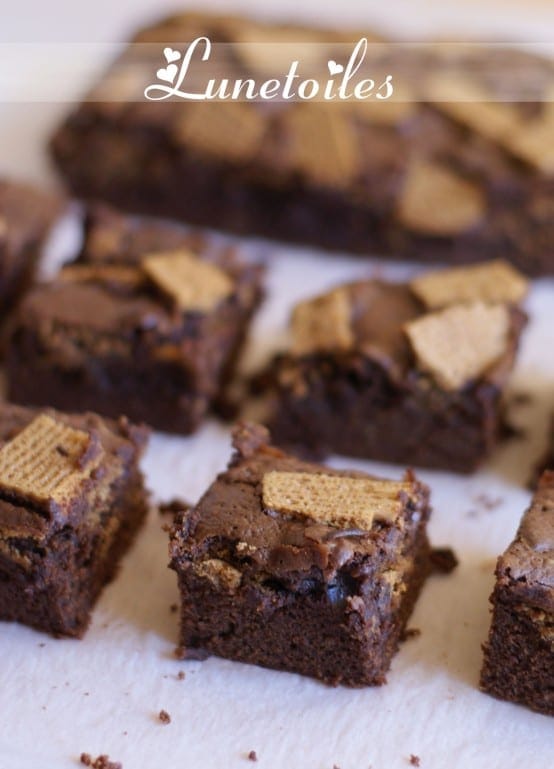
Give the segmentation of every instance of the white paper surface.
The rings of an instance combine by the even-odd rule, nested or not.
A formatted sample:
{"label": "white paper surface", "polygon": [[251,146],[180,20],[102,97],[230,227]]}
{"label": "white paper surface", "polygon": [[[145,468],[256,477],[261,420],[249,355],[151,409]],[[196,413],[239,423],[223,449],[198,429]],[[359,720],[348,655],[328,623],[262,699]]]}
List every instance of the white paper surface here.
{"label": "white paper surface", "polygon": [[[518,422],[528,430],[528,438],[505,444],[480,473],[468,478],[423,470],[419,475],[431,485],[434,512],[429,531],[434,544],[454,546],[461,564],[453,575],[428,580],[409,626],[421,629],[422,635],[405,643],[394,660],[387,685],[377,689],[332,689],[300,676],[269,671],[213,658],[203,662],[178,662],[172,654],[178,638],[178,619],[169,606],[178,600],[175,575],[167,569],[167,535],[161,530],[162,520],[153,513],[115,582],[106,589],[95,610],[91,627],[83,641],[55,640],[19,625],[0,623],[0,769],[63,769],[77,766],[80,752],[105,753],[128,769],[248,767],[247,753],[255,749],[260,769],[398,769],[408,766],[411,753],[420,757],[422,769],[544,769],[554,762],[554,733],[552,719],[488,697],[476,689],[488,624],[495,558],[511,540],[530,495],[525,486],[532,465],[545,443],[548,413],[554,401],[554,280],[535,280],[528,303],[530,316],[511,390],[531,393],[531,403],[517,407]],[[368,274],[381,262],[319,255],[315,252],[264,243],[260,248],[272,260],[268,278],[268,298],[256,321],[243,365],[251,370],[281,344],[288,311],[295,301],[341,281]],[[143,463],[149,485],[157,499],[197,499],[229,457],[229,430],[212,419],[190,439],[155,435]],[[64,110],[56,105],[2,106],[0,170],[28,178],[49,181],[43,143]],[[487,3],[480,26],[478,4],[466,3],[465,13],[451,3],[433,4],[413,3],[434,33],[443,21],[446,32],[462,18],[461,28],[490,33],[499,3]],[[118,31],[161,12],[160,4],[145,1],[113,4],[99,0],[89,39],[115,37],[109,19]],[[537,2],[535,15],[504,9],[498,33],[511,29],[515,39],[530,39],[549,13]],[[33,39],[56,37],[50,18],[51,10],[71,8],[58,0],[47,7],[36,3],[30,24]],[[326,20],[362,21],[365,4],[348,3],[326,12]],[[335,458],[332,462],[398,478],[402,468]],[[28,3],[12,10],[7,29],[24,30]],[[71,227],[59,233],[50,258],[69,250]],[[58,38],[72,39],[75,27],[62,15],[56,15]],[[392,25],[394,14],[390,7],[374,10],[366,19]],[[383,266],[383,275],[402,279],[413,267]],[[304,2],[300,15],[315,18],[316,2]],[[162,707],[171,714],[171,723],[163,726],[156,716]],[[280,16],[294,17],[294,4],[284,4]],[[502,500],[490,511],[478,497]],[[410,31],[409,22],[399,18],[398,27]],[[239,6],[255,8],[254,1]]]}

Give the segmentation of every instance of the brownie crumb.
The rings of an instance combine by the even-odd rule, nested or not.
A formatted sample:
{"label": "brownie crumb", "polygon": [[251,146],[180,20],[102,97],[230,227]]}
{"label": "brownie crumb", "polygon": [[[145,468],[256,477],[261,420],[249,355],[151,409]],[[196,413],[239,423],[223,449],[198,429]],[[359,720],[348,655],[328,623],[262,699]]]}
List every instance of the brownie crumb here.
{"label": "brownie crumb", "polygon": [[256,751],[252,750],[248,753],[247,759],[253,762],[256,762],[258,759]]}
{"label": "brownie crumb", "polygon": [[158,716],[160,721],[164,724],[168,724],[171,722],[171,718],[168,712],[162,709],[160,711]]}
{"label": "brownie crumb", "polygon": [[104,754],[100,755],[94,760],[89,753],[82,753],[80,757],[80,763],[93,769],[123,769],[122,764],[116,761],[111,761],[108,755]]}
{"label": "brownie crumb", "polygon": [[410,765],[418,767],[420,766],[420,757],[416,755],[412,754],[411,753],[409,761]]}
{"label": "brownie crumb", "polygon": [[490,511],[494,510],[502,504],[504,500],[500,497],[492,497],[485,493],[481,493],[473,497],[473,499],[482,509],[486,511]]}
{"label": "brownie crumb", "polygon": [[432,571],[444,574],[449,574],[458,566],[459,562],[457,557],[452,548],[444,547],[446,548],[432,548],[430,555],[430,559]]}
{"label": "brownie crumb", "polygon": [[179,671],[179,672],[177,675],[177,679],[180,680],[184,680],[186,676],[185,672],[183,671]]}
{"label": "brownie crumb", "polygon": [[178,604],[174,603],[170,605],[170,613],[176,613],[178,610]]}
{"label": "brownie crumb", "polygon": [[413,627],[415,628],[406,628],[403,632],[400,639],[402,642],[410,640],[419,637],[421,634],[421,629]]}

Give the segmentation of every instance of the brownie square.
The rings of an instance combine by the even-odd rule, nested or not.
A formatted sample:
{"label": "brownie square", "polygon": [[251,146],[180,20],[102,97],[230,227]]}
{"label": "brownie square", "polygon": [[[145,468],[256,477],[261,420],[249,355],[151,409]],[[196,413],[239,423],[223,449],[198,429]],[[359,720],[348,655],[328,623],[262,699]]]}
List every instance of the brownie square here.
{"label": "brownie square", "polygon": [[14,306],[33,280],[41,249],[45,238],[55,220],[62,210],[62,202],[60,198],[40,191],[30,186],[0,178],[0,319],[4,319]]}
{"label": "brownie square", "polygon": [[505,429],[502,395],[515,359],[525,316],[518,306],[526,291],[526,281],[509,265],[500,261],[430,272],[402,285],[371,279],[341,286],[323,295],[297,305],[292,314],[292,343],[290,351],[276,357],[261,380],[269,392],[267,421],[277,444],[316,456],[335,453],[390,462],[471,473],[490,452]]}
{"label": "brownie square", "polygon": [[[70,188],[81,198],[103,199],[128,210],[180,219],[199,225],[364,254],[374,253],[412,259],[457,263],[490,259],[500,254],[530,274],[551,274],[554,270],[552,199],[552,125],[549,108],[550,60],[500,46],[368,46],[362,67],[376,82],[376,90],[368,100],[336,98],[341,77],[330,78],[328,62],[333,60],[345,66],[360,39],[377,40],[369,30],[327,30],[194,12],[175,15],[138,32],[130,46],[57,131],[51,143],[54,159]],[[292,61],[299,61],[295,87],[308,78],[321,84],[317,101],[287,98],[201,101],[172,98],[154,102],[145,100],[144,93],[149,84],[170,85],[156,79],[156,73],[166,66],[163,50],[170,46],[180,54],[179,67],[191,42],[203,35],[213,43],[209,61],[201,62],[202,47],[193,54],[183,87],[203,94],[210,77],[230,80],[254,80],[257,86],[273,78],[283,83]],[[392,72],[395,93],[390,101],[379,101],[375,93]],[[319,99],[329,79],[334,82],[334,101]]]}
{"label": "brownie square", "polygon": [[231,378],[253,314],[262,297],[260,265],[243,262],[232,249],[214,246],[210,241],[167,224],[121,216],[105,209],[96,209],[87,218],[85,242],[78,262],[62,269],[56,279],[31,291],[16,318],[7,356],[9,398],[23,404],[48,405],[74,411],[91,410],[113,418],[123,413],[135,421],[143,421],[158,429],[183,434],[194,431],[210,407],[221,400]]}
{"label": "brownie square", "polygon": [[235,452],[226,471],[220,474],[196,506],[177,518],[170,541],[171,567],[177,572],[181,599],[181,641],[184,657],[199,658],[210,654],[314,677],[330,684],[356,686],[384,684],[387,671],[428,570],[429,554],[426,526],[429,515],[429,490],[409,471],[400,482],[378,479],[360,472],[335,470],[299,460],[269,445],[268,431],[260,426],[246,425],[234,429]]}
{"label": "brownie square", "polygon": [[480,683],[482,690],[499,698],[524,705],[536,711],[554,716],[554,471],[545,471],[530,506],[524,515],[515,539],[498,561],[496,569],[496,583],[490,600],[493,607],[492,622],[488,640],[484,647],[485,654]]}
{"label": "brownie square", "polygon": [[147,431],[122,418],[117,422],[109,422],[92,413],[69,415],[50,410],[36,410],[2,403],[0,407],[0,620],[20,622],[56,636],[82,637],[88,625],[92,608],[102,589],[115,575],[121,558],[132,542],[147,513],[147,499],[138,462],[147,439]]}
{"label": "brownie square", "polygon": [[550,470],[554,471],[554,413],[551,418],[548,439],[548,444],[544,454],[539,461],[538,465],[535,472],[534,480],[535,484],[545,470]]}

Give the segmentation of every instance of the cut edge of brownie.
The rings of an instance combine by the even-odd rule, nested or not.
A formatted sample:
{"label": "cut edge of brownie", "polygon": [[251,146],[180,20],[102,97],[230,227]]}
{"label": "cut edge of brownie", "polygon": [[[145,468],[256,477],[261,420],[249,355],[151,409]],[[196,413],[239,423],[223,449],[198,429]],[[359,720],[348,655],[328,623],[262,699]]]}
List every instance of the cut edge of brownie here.
{"label": "cut edge of brownie", "polygon": [[525,706],[540,713],[554,716],[554,682],[553,678],[554,640],[554,570],[552,565],[554,504],[554,471],[545,471],[541,477],[537,491],[530,506],[524,515],[516,538],[498,561],[496,569],[496,582],[490,601],[492,605],[492,618],[488,639],[483,646],[484,658],[479,684],[482,691],[497,698]]}

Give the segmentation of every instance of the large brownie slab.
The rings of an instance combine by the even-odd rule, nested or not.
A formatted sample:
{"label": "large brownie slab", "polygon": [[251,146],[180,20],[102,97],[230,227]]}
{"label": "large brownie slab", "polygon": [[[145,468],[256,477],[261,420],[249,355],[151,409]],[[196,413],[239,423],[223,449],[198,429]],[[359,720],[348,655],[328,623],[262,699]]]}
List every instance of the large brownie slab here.
{"label": "large brownie slab", "polygon": [[18,621],[56,636],[82,637],[89,622],[92,608],[104,585],[115,576],[120,559],[131,543],[147,513],[147,499],[138,462],[147,438],[147,431],[124,420],[109,422],[93,414],[70,415],[50,410],[37,410],[4,404],[0,408],[0,620]]}
{"label": "large brownie slab", "polygon": [[529,508],[525,513],[515,539],[498,561],[496,569],[496,583],[491,599],[493,610],[492,623],[488,640],[484,648],[485,654],[480,683],[482,690],[499,698],[520,704],[548,715],[554,715],[554,471],[545,471]]}
{"label": "large brownie slab", "polygon": [[[397,101],[305,101],[283,98],[272,101],[145,101],[143,93],[165,61],[163,50],[184,51],[186,44],[204,34],[213,42],[210,76],[263,80],[273,77],[284,79],[292,60],[299,60],[299,81],[309,76],[326,83],[333,60],[344,66],[360,36],[375,37],[362,31],[335,32],[291,26],[273,26],[238,18],[191,13],[174,16],[136,34],[134,44],[58,130],[51,143],[55,160],[71,189],[79,196],[103,198],[127,209],[183,219],[192,223],[359,253],[387,253],[397,257],[452,262],[477,261],[502,255],[530,274],[550,274],[554,271],[553,160],[552,151],[551,62],[497,46],[438,45],[433,47],[370,46],[360,73],[381,83],[386,73],[392,73]],[[208,79],[198,51],[186,77],[186,87],[202,91]]]}
{"label": "large brownie slab", "polygon": [[380,480],[356,471],[336,471],[321,465],[304,462],[269,445],[268,432],[259,426],[248,425],[236,428],[233,441],[236,450],[227,470],[219,475],[196,506],[179,517],[173,529],[171,543],[171,567],[177,572],[181,597],[181,641],[184,655],[193,658],[213,654],[231,659],[304,674],[332,684],[356,686],[382,684],[429,567],[426,526],[429,515],[429,490],[409,472],[399,481]]}

